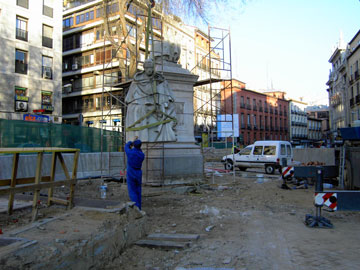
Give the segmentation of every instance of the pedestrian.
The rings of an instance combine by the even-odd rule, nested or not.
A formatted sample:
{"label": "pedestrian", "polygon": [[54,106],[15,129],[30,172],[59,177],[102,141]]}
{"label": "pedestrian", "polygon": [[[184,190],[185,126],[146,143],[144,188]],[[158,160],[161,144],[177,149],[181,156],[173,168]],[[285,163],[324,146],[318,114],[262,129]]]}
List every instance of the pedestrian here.
{"label": "pedestrian", "polygon": [[141,211],[141,199],[142,177],[142,170],[141,170],[143,159],[144,161],[145,156],[141,149],[142,142],[135,136],[134,141],[130,141],[126,143],[125,147],[125,151],[127,158],[127,181],[128,193],[131,201],[135,202],[135,204]]}

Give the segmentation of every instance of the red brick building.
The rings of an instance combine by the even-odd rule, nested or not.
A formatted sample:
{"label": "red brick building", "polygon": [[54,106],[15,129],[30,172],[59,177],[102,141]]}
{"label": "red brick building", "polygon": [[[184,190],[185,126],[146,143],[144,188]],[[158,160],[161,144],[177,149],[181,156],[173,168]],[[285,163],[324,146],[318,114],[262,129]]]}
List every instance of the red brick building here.
{"label": "red brick building", "polygon": [[288,129],[288,114],[289,102],[284,99],[284,93],[279,92],[275,95],[272,93],[262,93],[246,89],[246,84],[237,80],[232,80],[232,92],[229,82],[224,82],[223,85],[224,91],[222,91],[221,100],[221,114],[237,114],[239,118],[239,133],[240,137],[236,139],[238,143],[248,145],[258,140],[289,140]]}

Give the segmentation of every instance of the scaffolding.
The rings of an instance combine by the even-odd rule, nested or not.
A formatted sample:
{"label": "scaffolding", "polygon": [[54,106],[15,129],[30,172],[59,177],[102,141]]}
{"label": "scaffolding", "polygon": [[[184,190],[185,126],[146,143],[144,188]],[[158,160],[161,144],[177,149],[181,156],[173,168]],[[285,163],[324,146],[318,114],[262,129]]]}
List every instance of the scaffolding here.
{"label": "scaffolding", "polygon": [[[232,148],[234,145],[234,136],[237,127],[234,126],[234,119],[235,115],[233,109],[235,101],[233,96],[231,52],[231,39],[230,30],[208,26],[208,38],[209,40],[208,53],[198,60],[196,65],[192,70],[201,76],[206,75],[202,78],[194,85],[198,88],[194,96],[194,100],[197,108],[194,110],[195,132],[195,136],[201,136],[201,138],[208,138],[209,145],[203,142],[201,146],[209,146],[214,147],[216,141],[221,137],[225,135],[225,147],[227,147],[228,137],[232,138],[231,140]],[[223,126],[229,126],[225,131],[220,128]],[[205,91],[205,95],[199,95],[202,91]],[[200,103],[200,107],[196,105]]]}
{"label": "scaffolding", "polygon": [[[128,58],[134,57],[135,61],[132,65],[135,65],[134,70],[137,71],[143,68],[144,61],[151,55],[162,54],[163,48],[163,19],[159,16],[153,16],[148,5],[148,11],[145,15],[140,8],[135,13],[135,19],[132,23],[127,25],[126,34],[120,39],[119,35],[116,39],[112,35],[114,24],[111,22],[115,19],[108,14],[105,5],[108,1],[103,1],[104,14],[103,19],[104,32],[103,53],[102,83],[101,122],[101,130],[110,128],[114,128],[112,119],[114,107],[111,100],[115,100],[120,106],[120,120],[117,127],[122,136],[122,146],[120,150],[124,150],[126,140],[125,119],[127,107],[125,100],[126,95],[131,83],[134,73],[130,70],[132,67]],[[148,181],[148,176],[150,171],[158,172],[162,185],[164,178],[164,145],[161,141],[156,143],[148,143],[144,149],[146,159],[145,162],[146,166],[145,177],[145,185]],[[120,75],[113,80],[112,76],[114,67],[113,68],[114,59],[119,60]],[[150,169],[149,163],[151,163],[151,159],[160,159],[161,168]],[[108,172],[115,168],[119,168],[119,175],[121,166],[111,163],[111,153],[107,152],[109,162],[108,168]],[[106,55],[105,51],[110,42],[111,49],[111,60],[105,64]],[[105,93],[112,99],[108,102],[109,108],[105,114],[104,110]],[[162,154],[155,158],[148,154],[155,149],[160,149]],[[163,62],[161,57],[157,63],[160,67],[157,72],[163,73]],[[145,30],[145,25],[147,25],[145,40],[145,47],[143,37]],[[131,57],[128,46],[133,46],[132,51],[133,55]],[[105,70],[110,70],[110,78],[105,72]],[[116,83],[107,84],[106,81],[117,81]],[[120,95],[113,95],[115,91],[120,92]],[[145,50],[145,57],[139,52]],[[101,160],[104,154],[101,148]],[[103,168],[101,163],[101,173],[103,176]],[[108,123],[110,119],[110,125],[104,125],[104,123]],[[155,47],[161,51],[154,51]],[[152,26],[156,21],[156,27]],[[126,53],[123,53],[123,49],[126,49]],[[127,167],[124,159],[124,167]],[[130,6],[126,6],[128,11]],[[151,47],[151,52],[148,48]]]}

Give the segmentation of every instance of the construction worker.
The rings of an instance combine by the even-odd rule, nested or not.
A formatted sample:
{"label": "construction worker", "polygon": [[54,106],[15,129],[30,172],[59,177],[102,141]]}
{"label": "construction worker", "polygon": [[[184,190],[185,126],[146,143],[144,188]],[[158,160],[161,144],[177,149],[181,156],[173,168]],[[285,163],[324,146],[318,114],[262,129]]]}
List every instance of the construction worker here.
{"label": "construction worker", "polygon": [[128,193],[131,201],[135,202],[135,204],[141,211],[141,198],[142,176],[142,170],[141,170],[143,159],[144,161],[145,156],[141,149],[142,142],[135,136],[134,141],[130,141],[126,143],[125,147],[125,151],[127,158],[127,181]]}

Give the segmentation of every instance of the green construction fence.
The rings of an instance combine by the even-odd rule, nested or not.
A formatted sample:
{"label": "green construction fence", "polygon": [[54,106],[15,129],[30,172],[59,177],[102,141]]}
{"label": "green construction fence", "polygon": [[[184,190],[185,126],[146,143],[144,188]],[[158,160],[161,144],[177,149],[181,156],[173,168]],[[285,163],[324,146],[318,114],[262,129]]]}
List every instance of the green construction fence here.
{"label": "green construction fence", "polygon": [[48,123],[32,122],[20,120],[12,120],[0,119],[0,148],[13,147],[54,147],[77,148],[82,152],[114,152],[121,151],[123,145],[122,134],[123,133],[96,128],[62,124]]}

